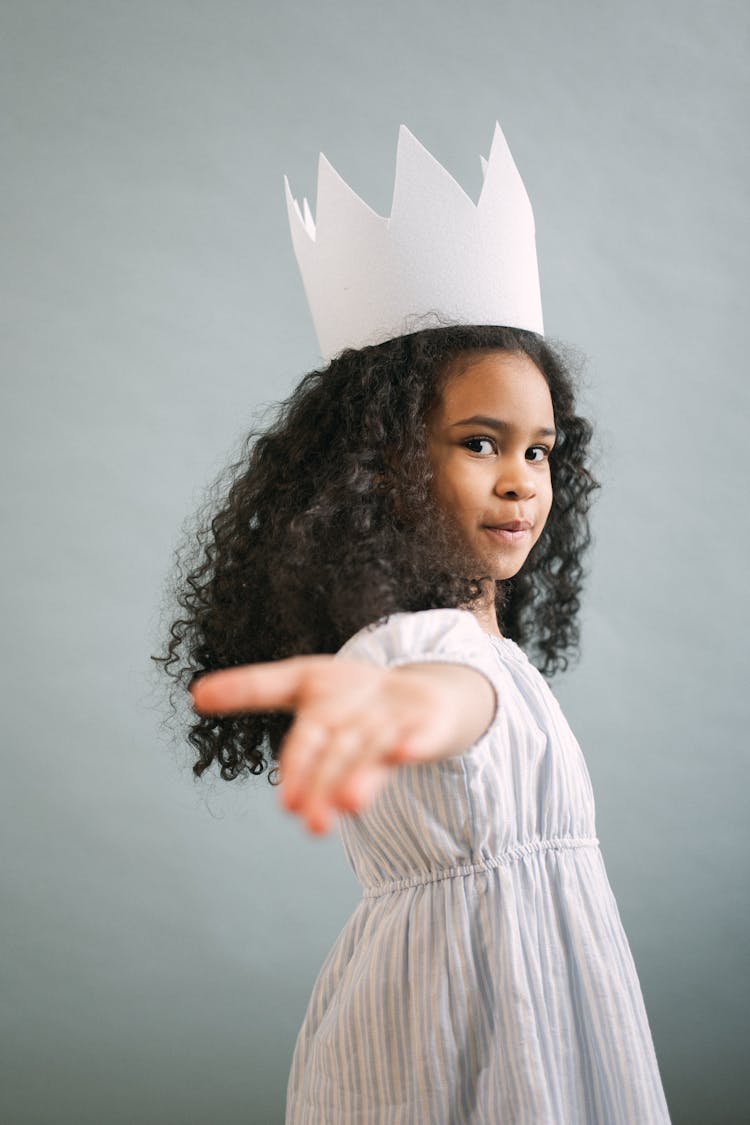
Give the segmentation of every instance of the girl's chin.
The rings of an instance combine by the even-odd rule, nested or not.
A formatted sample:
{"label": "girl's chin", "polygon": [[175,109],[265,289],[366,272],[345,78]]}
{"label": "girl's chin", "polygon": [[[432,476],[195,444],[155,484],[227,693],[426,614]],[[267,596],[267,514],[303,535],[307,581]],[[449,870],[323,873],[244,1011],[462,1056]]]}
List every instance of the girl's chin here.
{"label": "girl's chin", "polygon": [[463,542],[463,551],[468,553],[473,562],[471,564],[465,556],[459,565],[476,567],[478,572],[495,582],[505,581],[517,575],[524,565],[530,553],[530,544],[500,544],[494,549],[488,549],[486,543],[479,544],[475,541],[470,541],[467,537]]}
{"label": "girl's chin", "polygon": [[490,561],[486,561],[482,569],[482,573],[491,581],[495,582],[506,581],[516,576],[522,568],[525,558],[516,564],[509,562],[505,565],[499,567],[496,560]]}
{"label": "girl's chin", "polygon": [[489,573],[498,577],[509,577],[518,572],[524,564],[530,552],[526,545],[524,549],[517,547],[501,547],[495,551],[489,551],[485,550],[478,556]]}
{"label": "girl's chin", "polygon": [[501,545],[497,550],[489,552],[485,549],[479,556],[488,573],[497,581],[506,580],[516,575],[523,567],[530,553],[531,544],[527,542],[522,545],[516,544]]}

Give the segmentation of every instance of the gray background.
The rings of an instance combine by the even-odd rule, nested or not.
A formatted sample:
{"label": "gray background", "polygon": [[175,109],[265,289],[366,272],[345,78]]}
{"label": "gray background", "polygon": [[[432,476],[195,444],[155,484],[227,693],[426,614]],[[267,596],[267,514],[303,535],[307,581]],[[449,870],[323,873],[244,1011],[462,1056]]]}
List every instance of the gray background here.
{"label": "gray background", "polygon": [[747,1109],[747,484],[747,3],[513,1],[440,3],[23,2],[1,6],[3,530],[2,1002],[0,1117],[10,1124],[281,1123],[291,1051],[316,973],[359,896],[336,835],[316,840],[280,808],[264,777],[244,785],[192,781],[190,750],[170,741],[148,657],[160,643],[162,591],[181,528],[261,407],[284,396],[319,357],[288,234],[281,174],[314,205],[318,149],[377,211],[389,213],[398,125],[403,121],[476,199],[496,118],[501,122],[535,207],[546,329],[589,357],[583,406],[597,421],[602,458],[580,664],[552,684],[587,757],[596,792],[599,838],[641,979],[673,1120],[680,1125],[743,1122]]}

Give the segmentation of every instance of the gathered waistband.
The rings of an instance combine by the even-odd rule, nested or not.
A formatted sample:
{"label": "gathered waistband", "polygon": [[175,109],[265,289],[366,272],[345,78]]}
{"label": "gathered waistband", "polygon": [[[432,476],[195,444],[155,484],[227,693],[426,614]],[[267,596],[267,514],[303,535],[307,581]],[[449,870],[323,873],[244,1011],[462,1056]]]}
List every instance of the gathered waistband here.
{"label": "gathered waistband", "polygon": [[477,863],[462,865],[430,872],[419,873],[409,877],[363,886],[363,898],[373,898],[418,886],[443,880],[466,876],[508,865],[517,861],[551,850],[557,851],[585,847],[599,847],[599,839],[595,837],[581,837],[564,836],[531,841],[513,846],[497,856],[487,858]]}

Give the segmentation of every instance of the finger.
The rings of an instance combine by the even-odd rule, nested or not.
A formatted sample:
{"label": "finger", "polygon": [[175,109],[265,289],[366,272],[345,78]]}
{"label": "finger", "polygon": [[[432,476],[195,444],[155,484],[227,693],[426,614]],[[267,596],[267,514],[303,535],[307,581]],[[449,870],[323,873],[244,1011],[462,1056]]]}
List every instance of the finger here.
{"label": "finger", "polygon": [[306,657],[297,657],[271,662],[240,666],[206,674],[193,684],[190,689],[195,710],[202,714],[230,714],[247,711],[294,710],[300,689],[313,663],[322,661],[320,657]]}
{"label": "finger", "polygon": [[362,745],[357,756],[347,761],[345,770],[341,770],[332,785],[331,799],[336,806],[343,811],[356,812],[363,806],[362,779],[370,776],[373,768],[382,766],[387,776],[389,769],[390,756],[397,734],[397,728],[392,724],[381,724],[370,728],[362,738]]}
{"label": "finger", "polygon": [[376,767],[384,766],[383,774],[387,777],[389,772],[388,765],[392,760],[400,741],[400,726],[396,723],[370,722],[360,728],[359,733],[346,743],[337,737],[321,758],[313,776],[310,795],[311,800],[318,797],[343,811],[356,811],[361,807],[363,795],[359,792],[362,787],[369,792],[370,782],[363,783],[361,778],[369,778]]}
{"label": "finger", "polygon": [[282,805],[289,811],[295,811],[301,807],[315,763],[330,739],[330,731],[323,725],[316,722],[304,714],[300,714],[292,725],[284,740],[279,757]]}
{"label": "finger", "polygon": [[419,762],[435,760],[435,747],[444,739],[444,725],[435,714],[426,714],[420,719],[415,721],[405,728],[398,744],[394,747],[391,759],[394,763],[403,764],[415,764]]}
{"label": "finger", "polygon": [[308,818],[336,804],[335,795],[342,781],[361,760],[366,743],[362,730],[356,726],[332,731],[322,753],[317,756],[308,775],[303,797],[302,810]]}
{"label": "finger", "polygon": [[422,760],[430,760],[433,755],[435,743],[442,733],[444,720],[441,715],[425,707],[413,711],[397,725],[393,725],[389,744],[383,753],[383,760],[392,765],[415,763]]}
{"label": "finger", "polygon": [[385,785],[392,772],[393,765],[403,760],[403,724],[385,723],[370,723],[365,727],[328,732],[328,737],[322,750],[308,761],[309,769],[299,795],[297,810],[311,832],[322,835],[329,830],[337,809],[344,812],[357,812],[370,804]]}
{"label": "finger", "polygon": [[342,792],[346,795],[347,811],[360,812],[370,806],[378,794],[385,786],[392,774],[393,768],[383,763],[369,761],[361,764],[350,774],[346,781]]}

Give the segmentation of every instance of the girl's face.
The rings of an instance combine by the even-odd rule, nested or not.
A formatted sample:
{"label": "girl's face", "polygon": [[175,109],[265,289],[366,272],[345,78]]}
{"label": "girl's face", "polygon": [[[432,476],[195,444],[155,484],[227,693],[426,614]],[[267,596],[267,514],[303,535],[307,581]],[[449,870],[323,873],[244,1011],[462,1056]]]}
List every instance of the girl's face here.
{"label": "girl's face", "polygon": [[[535,364],[526,354],[497,351],[471,357],[449,374],[438,401],[428,420],[428,454],[434,473],[432,488],[438,503],[457,523],[462,539],[496,582],[516,575],[541,534],[552,505],[552,492],[549,459],[555,436],[553,404],[547,382]],[[529,526],[519,531],[499,531],[500,526],[519,521]]]}

